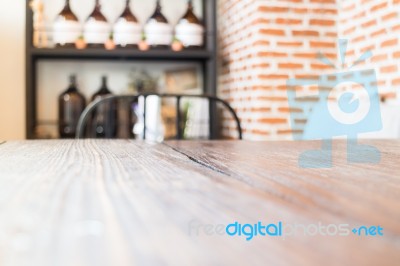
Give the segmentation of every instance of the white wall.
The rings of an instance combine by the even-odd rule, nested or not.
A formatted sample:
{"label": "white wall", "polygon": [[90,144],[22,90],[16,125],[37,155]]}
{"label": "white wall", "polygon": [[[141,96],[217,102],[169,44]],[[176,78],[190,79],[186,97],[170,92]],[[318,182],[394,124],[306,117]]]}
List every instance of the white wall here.
{"label": "white wall", "polygon": [[25,65],[24,35],[25,25],[25,0],[0,0],[0,91],[0,139],[4,140],[17,139],[21,139],[25,137],[25,93],[24,89],[25,85],[24,71]]}

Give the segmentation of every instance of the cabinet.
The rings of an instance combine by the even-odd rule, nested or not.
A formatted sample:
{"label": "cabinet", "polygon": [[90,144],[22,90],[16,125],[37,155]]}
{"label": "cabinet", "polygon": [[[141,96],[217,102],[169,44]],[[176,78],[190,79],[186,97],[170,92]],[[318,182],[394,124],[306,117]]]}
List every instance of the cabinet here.
{"label": "cabinet", "polygon": [[[68,86],[67,79],[70,73],[58,67],[61,66],[79,71],[79,66],[89,67],[94,65],[107,75],[107,69],[114,69],[128,67],[132,64],[140,65],[142,64],[151,67],[175,65],[189,66],[195,66],[200,73],[201,81],[201,91],[206,94],[215,95],[217,82],[216,55],[216,0],[198,0],[202,10],[202,18],[205,28],[205,43],[204,48],[196,50],[184,50],[177,52],[167,49],[152,49],[145,51],[125,48],[110,50],[99,48],[88,48],[80,51],[74,48],[35,48],[32,43],[33,31],[33,13],[27,0],[26,5],[26,136],[29,140],[38,138],[37,131],[40,126],[51,126],[55,127],[59,124],[55,119],[54,108],[46,111],[46,106],[54,106],[57,100],[49,89],[41,91],[41,85],[46,84],[46,80],[56,79],[52,73],[63,72],[59,75],[65,76],[65,79],[52,85],[62,90]],[[50,114],[52,118],[47,120],[39,117],[38,113]],[[185,5],[186,0],[177,0],[180,4]],[[177,19],[183,14],[176,14]],[[101,70],[101,65],[108,66]],[[79,5],[80,1],[76,1],[75,5]],[[133,9],[138,13],[142,10]],[[153,1],[147,1],[151,6]],[[123,4],[125,0],[118,0]],[[51,69],[51,73],[44,70]],[[102,0],[106,2],[115,0]],[[165,1],[166,6],[169,1]]]}

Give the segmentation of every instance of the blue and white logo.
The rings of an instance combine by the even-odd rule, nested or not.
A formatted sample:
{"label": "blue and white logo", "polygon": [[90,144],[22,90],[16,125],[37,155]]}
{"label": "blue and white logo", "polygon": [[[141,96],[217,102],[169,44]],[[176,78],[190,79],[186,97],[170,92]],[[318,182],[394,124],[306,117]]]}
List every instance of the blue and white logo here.
{"label": "blue and white logo", "polygon": [[[337,73],[320,75],[317,79],[288,79],[287,84],[287,91],[290,108],[301,108],[304,112],[308,121],[303,134],[293,136],[298,140],[322,140],[322,147],[318,150],[305,151],[299,158],[299,166],[305,168],[327,168],[332,167],[332,137],[347,136],[347,159],[349,163],[379,163],[381,158],[380,150],[372,146],[357,144],[358,134],[382,130],[382,123],[376,74],[374,69],[351,70],[352,67],[372,56],[372,52],[366,52],[359,58],[349,70]],[[310,101],[310,97],[297,95],[297,87],[318,85],[319,94],[317,103]],[[339,45],[343,66],[348,41],[340,40]],[[299,118],[299,114],[291,113],[291,123],[292,129],[296,129],[296,122]],[[321,55],[320,59],[325,63],[335,67],[327,58]]]}

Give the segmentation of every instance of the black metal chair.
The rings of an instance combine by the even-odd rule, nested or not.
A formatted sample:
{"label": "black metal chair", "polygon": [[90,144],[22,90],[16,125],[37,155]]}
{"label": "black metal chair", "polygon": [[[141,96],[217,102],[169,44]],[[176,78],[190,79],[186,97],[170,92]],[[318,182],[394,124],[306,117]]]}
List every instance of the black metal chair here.
{"label": "black metal chair", "polygon": [[181,123],[182,122],[181,105],[182,98],[195,98],[208,100],[209,116],[209,139],[215,139],[215,116],[211,115],[212,113],[216,113],[216,104],[221,103],[232,115],[236,124],[238,135],[238,139],[242,140],[242,130],[239,118],[229,103],[215,96],[207,95],[198,95],[176,94],[145,93],[145,94],[110,96],[104,97],[89,104],[85,109],[81,115],[77,127],[76,139],[80,139],[85,138],[85,130],[88,123],[92,117],[97,107],[98,107],[102,104],[123,100],[133,102],[138,101],[140,97],[144,97],[143,128],[143,139],[146,139],[146,103],[149,96],[156,96],[162,98],[176,98],[176,119],[175,123],[176,127],[176,135],[175,139],[179,140],[183,140],[183,135]]}

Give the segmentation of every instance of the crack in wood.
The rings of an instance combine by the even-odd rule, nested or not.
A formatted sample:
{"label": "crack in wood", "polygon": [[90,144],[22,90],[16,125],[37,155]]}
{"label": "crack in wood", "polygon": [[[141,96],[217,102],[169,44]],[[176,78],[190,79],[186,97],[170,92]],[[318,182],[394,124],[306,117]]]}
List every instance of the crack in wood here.
{"label": "crack in wood", "polygon": [[189,159],[197,164],[198,164],[211,170],[230,177],[231,175],[228,173],[222,170],[204,162],[191,156],[180,150],[176,148],[171,146],[164,142],[163,144],[182,155],[183,155]]}

